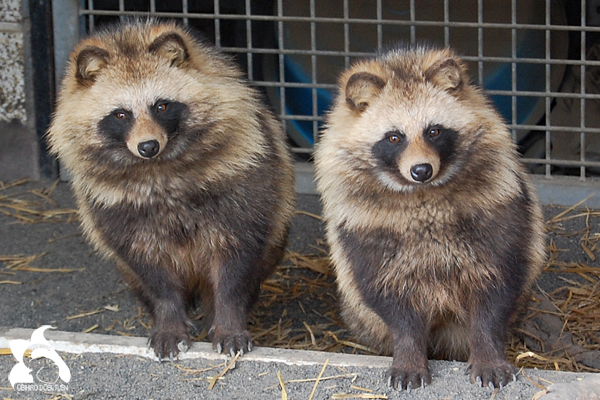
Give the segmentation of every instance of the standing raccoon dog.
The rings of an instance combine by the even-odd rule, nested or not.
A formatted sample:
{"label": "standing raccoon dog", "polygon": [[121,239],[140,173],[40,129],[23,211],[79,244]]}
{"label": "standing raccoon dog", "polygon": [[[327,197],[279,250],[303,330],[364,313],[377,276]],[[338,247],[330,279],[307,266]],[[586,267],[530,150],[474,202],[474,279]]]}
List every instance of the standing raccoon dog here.
{"label": "standing raccoon dog", "polygon": [[508,328],[528,296],[528,290],[540,271],[545,257],[544,229],[539,206],[506,127],[480,91],[471,85],[464,64],[449,50],[418,47],[412,49],[397,49],[372,60],[358,63],[342,75],[340,94],[318,145],[315,158],[319,191],[322,195],[328,240],[341,298],[343,316],[348,325],[365,343],[393,356],[393,362],[388,374],[389,384],[398,389],[415,388],[431,381],[427,357],[469,360],[471,382],[496,387],[506,385],[513,374],[513,368],[504,355]]}
{"label": "standing raccoon dog", "polygon": [[198,295],[212,323],[209,333],[218,352],[251,351],[251,337],[246,328],[247,313],[257,297],[261,284],[272,271],[282,255],[294,209],[293,167],[280,125],[261,103],[258,94],[244,82],[241,71],[215,50],[193,38],[190,33],[174,24],[150,22],[132,22],[84,39],[74,52],[59,97],[56,113],[48,135],[51,149],[70,172],[84,232],[98,249],[116,262],[140,299],[148,306],[154,320],[150,343],[159,359],[175,355],[190,344],[190,321],[187,312]]}

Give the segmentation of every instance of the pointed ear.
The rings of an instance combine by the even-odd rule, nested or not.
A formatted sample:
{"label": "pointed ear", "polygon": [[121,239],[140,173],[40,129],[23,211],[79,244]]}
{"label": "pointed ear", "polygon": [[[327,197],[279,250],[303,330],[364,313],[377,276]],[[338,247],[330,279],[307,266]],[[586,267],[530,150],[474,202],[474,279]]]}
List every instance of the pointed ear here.
{"label": "pointed ear", "polygon": [[347,82],[345,88],[346,102],[351,109],[362,113],[369,105],[372,100],[377,97],[386,84],[386,82],[381,78],[373,74],[366,72],[357,72],[350,77]]}
{"label": "pointed ear", "polygon": [[463,76],[463,70],[455,58],[447,58],[434,63],[425,73],[425,79],[431,82],[446,91],[451,92],[455,92],[461,88],[465,80]]}
{"label": "pointed ear", "polygon": [[91,86],[96,81],[97,76],[106,65],[110,54],[105,50],[101,48],[93,46],[89,46],[80,51],[76,58],[76,78],[79,84],[83,86]]}
{"label": "pointed ear", "polygon": [[152,42],[149,47],[150,52],[165,58],[171,62],[171,66],[179,67],[188,60],[189,56],[188,50],[184,40],[178,33],[172,32],[168,32],[161,35]]}

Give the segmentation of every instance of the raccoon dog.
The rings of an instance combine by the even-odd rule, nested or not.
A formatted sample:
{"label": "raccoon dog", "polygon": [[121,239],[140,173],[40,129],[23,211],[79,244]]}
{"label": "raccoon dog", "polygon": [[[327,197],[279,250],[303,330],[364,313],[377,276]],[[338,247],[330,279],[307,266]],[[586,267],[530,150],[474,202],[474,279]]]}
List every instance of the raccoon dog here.
{"label": "raccoon dog", "polygon": [[251,350],[251,338],[246,326],[247,313],[257,297],[261,284],[272,271],[282,255],[294,209],[293,167],[280,125],[261,102],[257,93],[244,82],[241,71],[220,54],[175,24],[150,21],[133,21],[96,34],[82,41],[73,53],[59,97],[55,116],[48,134],[51,149],[70,173],[84,232],[98,249],[116,262],[142,302],[147,305],[155,321],[149,341],[159,359],[175,355],[190,344],[188,311],[198,294],[212,322],[209,333],[215,350],[233,353]]}
{"label": "raccoon dog", "polygon": [[322,195],[328,240],[342,304],[342,314],[349,327],[367,344],[393,356],[387,382],[396,389],[416,388],[431,381],[427,357],[468,360],[471,382],[496,387],[506,385],[513,376],[513,368],[504,355],[508,329],[544,262],[545,252],[544,228],[540,208],[506,127],[480,91],[470,84],[464,63],[450,50],[419,46],[412,48],[398,48],[371,60],[359,62],[341,76],[339,94],[317,148],[315,158],[319,191]]}

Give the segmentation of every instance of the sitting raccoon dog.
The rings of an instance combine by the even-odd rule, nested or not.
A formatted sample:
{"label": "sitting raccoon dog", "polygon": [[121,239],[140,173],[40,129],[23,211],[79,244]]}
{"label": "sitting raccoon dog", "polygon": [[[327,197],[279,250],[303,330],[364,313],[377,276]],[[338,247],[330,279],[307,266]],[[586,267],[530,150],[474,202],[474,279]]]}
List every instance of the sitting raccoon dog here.
{"label": "sitting raccoon dog", "polygon": [[341,299],[343,317],[355,334],[367,344],[393,356],[393,362],[388,374],[389,384],[398,389],[411,389],[431,382],[427,357],[468,360],[471,382],[502,388],[513,376],[513,368],[504,355],[508,327],[514,320],[544,262],[545,252],[544,228],[540,208],[506,127],[479,90],[471,85],[463,62],[447,49],[416,47],[395,49],[372,60],[359,62],[342,75],[340,92],[317,148],[315,158],[319,191],[322,195],[328,240]]}
{"label": "sitting raccoon dog", "polygon": [[209,334],[215,349],[232,353],[251,350],[251,338],[246,326],[247,313],[257,297],[261,284],[273,270],[282,255],[294,209],[293,167],[281,126],[260,101],[258,93],[244,82],[241,71],[215,50],[197,40],[186,30],[175,24],[137,21],[100,32],[84,40],[74,51],[59,96],[56,113],[48,135],[51,149],[70,173],[84,231],[97,248],[116,262],[140,299],[147,305],[155,321],[149,341],[159,359],[176,355],[190,344],[190,320],[187,312],[198,296],[212,322]]}

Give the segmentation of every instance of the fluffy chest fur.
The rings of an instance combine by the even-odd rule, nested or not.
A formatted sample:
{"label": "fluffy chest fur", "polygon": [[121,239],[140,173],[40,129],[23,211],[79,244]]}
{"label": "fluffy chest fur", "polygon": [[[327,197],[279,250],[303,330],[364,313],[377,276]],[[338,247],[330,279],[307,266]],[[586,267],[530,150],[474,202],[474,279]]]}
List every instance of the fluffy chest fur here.
{"label": "fluffy chest fur", "polygon": [[354,248],[366,248],[365,261],[378,277],[378,282],[385,287],[404,292],[411,281],[426,284],[460,285],[469,281],[482,285],[486,284],[490,276],[495,274],[498,268],[488,250],[489,246],[502,247],[512,226],[518,223],[516,218],[509,221],[502,215],[506,207],[499,207],[495,210],[455,207],[453,202],[435,197],[417,199],[413,195],[398,195],[397,202],[393,208],[388,205],[345,207],[347,218],[342,218],[338,228],[330,230],[332,243],[342,242],[345,254],[354,253]]}

